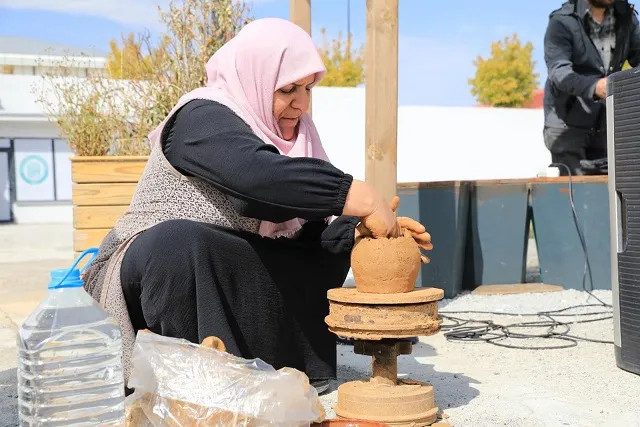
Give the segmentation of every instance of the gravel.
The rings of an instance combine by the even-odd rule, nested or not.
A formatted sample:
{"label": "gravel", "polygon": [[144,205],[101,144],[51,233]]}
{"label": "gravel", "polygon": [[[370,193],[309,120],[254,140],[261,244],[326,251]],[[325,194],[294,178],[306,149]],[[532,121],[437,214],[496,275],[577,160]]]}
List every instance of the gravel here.
{"label": "gravel", "polygon": [[[400,356],[399,361],[400,376],[430,382],[434,387],[438,407],[450,417],[445,421],[455,426],[507,426],[511,427],[564,426],[588,427],[614,423],[618,426],[640,427],[640,377],[617,368],[612,344],[581,342],[570,348],[545,350],[526,350],[505,348],[483,342],[448,342],[442,332],[432,337],[421,337],[411,356]],[[561,292],[497,296],[461,295],[454,299],[440,301],[441,312],[476,310],[527,314],[559,309],[574,305],[599,303],[585,292],[568,290]],[[354,354],[351,346],[338,346],[338,381],[332,384],[332,392],[321,397],[329,416],[334,416],[333,410],[337,397],[337,384],[370,375],[370,358]],[[612,319],[589,323],[571,325],[571,335],[602,340],[613,340]],[[499,325],[544,319],[538,317],[467,314],[455,314],[460,318],[491,319]],[[533,346],[567,344],[566,341],[538,339],[519,340],[507,339],[499,343]],[[595,295],[606,303],[611,303],[611,291],[595,291]],[[603,307],[590,307],[571,311],[570,313],[603,311]],[[524,329],[517,332],[540,333],[541,330]]]}

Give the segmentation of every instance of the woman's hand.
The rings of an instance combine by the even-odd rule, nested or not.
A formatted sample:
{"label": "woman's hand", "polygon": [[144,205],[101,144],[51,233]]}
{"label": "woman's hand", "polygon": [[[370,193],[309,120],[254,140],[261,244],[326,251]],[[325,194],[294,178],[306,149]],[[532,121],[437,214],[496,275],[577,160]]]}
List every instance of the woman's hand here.
{"label": "woman's hand", "polygon": [[[429,250],[433,250],[433,245],[431,242],[431,236],[423,225],[416,221],[408,217],[399,217],[395,219],[398,235],[392,237],[397,237],[401,235],[403,229],[408,230],[420,249]],[[377,238],[376,234],[364,224],[364,220],[356,227],[355,234],[355,239],[366,237],[372,237]],[[400,202],[400,198],[395,195],[389,204],[390,211],[395,214]],[[431,259],[421,254],[421,259],[422,263],[429,263]],[[388,237],[383,235],[382,237]]]}
{"label": "woman's hand", "polygon": [[[408,230],[420,248],[426,250],[433,250],[433,245],[431,242],[431,236],[423,225],[416,221],[408,217],[398,217],[397,221],[401,228]],[[391,201],[390,206],[393,212],[395,212],[399,206],[400,200],[396,195]],[[422,262],[426,264],[430,262],[429,258],[421,254]]]}
{"label": "woman's hand", "polygon": [[[395,213],[401,200],[396,195],[388,204],[380,194],[371,186],[363,181],[354,179],[350,188],[343,211],[343,215],[354,216],[362,218],[361,223],[356,227],[355,238],[370,237],[378,238],[399,237],[403,235],[403,228],[409,230],[413,238],[422,249],[429,250],[433,248],[430,234],[426,232],[425,227],[413,219],[405,217],[396,218]],[[428,258],[423,256],[423,262],[429,262]]]}
{"label": "woman's hand", "polygon": [[395,213],[385,201],[381,198],[379,203],[374,210],[372,214],[363,218],[359,227],[360,231],[363,236],[370,236],[374,238],[399,237],[402,236],[402,230],[396,219]]}
{"label": "woman's hand", "polygon": [[376,238],[393,237],[398,237],[402,235],[402,231],[396,220],[395,215],[391,207],[378,192],[365,182],[354,179],[349,191],[343,211],[343,215],[355,216],[363,219],[358,226],[360,237],[369,236]]}

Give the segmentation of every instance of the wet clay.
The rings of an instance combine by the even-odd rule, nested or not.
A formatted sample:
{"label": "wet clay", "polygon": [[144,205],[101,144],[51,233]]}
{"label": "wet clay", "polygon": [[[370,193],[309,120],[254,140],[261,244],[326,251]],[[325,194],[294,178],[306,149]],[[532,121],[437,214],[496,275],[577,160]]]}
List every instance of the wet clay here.
{"label": "wet clay", "polygon": [[421,256],[418,245],[406,228],[402,237],[394,238],[363,238],[358,240],[354,246],[351,256],[351,265],[358,292],[383,294],[411,292],[414,288],[421,262]]}

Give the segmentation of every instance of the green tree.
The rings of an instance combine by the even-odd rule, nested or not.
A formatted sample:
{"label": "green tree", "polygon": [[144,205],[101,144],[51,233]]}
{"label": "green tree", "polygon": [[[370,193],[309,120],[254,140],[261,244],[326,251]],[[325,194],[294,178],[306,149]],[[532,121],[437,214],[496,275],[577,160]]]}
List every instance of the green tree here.
{"label": "green tree", "polygon": [[626,70],[632,68],[630,64],[627,59],[623,65],[622,70]]}
{"label": "green tree", "polygon": [[353,46],[352,39],[349,35],[346,40],[343,40],[342,33],[339,33],[337,38],[329,42],[327,38],[326,29],[322,28],[323,44],[318,50],[327,70],[325,76],[318,85],[325,86],[350,87],[355,87],[364,82],[365,75],[364,70],[364,49],[362,45],[356,49]]}
{"label": "green tree", "polygon": [[506,37],[501,41],[493,42],[491,46],[491,56],[486,59],[479,56],[473,63],[476,67],[475,77],[468,80],[471,87],[471,94],[475,96],[478,102],[482,104],[497,107],[506,107],[519,108],[532,101],[534,91],[538,86],[538,75],[534,71],[535,63],[532,59],[533,44],[529,42],[523,45],[515,33],[510,38]]}

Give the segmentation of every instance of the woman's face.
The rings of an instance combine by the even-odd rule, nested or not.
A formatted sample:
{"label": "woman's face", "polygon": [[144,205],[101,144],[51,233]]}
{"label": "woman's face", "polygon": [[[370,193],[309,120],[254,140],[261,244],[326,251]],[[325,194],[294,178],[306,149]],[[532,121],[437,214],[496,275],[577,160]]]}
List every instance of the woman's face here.
{"label": "woman's face", "polygon": [[274,93],[273,100],[273,114],[277,122],[283,138],[286,140],[292,140],[296,135],[296,131],[300,116],[308,110],[310,99],[311,87],[314,82],[315,76],[311,75],[279,89]]}

